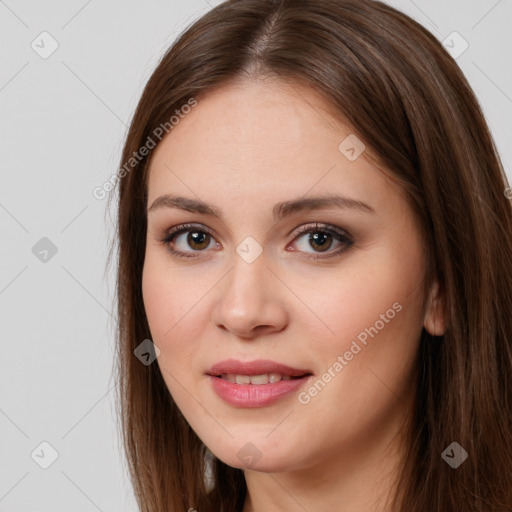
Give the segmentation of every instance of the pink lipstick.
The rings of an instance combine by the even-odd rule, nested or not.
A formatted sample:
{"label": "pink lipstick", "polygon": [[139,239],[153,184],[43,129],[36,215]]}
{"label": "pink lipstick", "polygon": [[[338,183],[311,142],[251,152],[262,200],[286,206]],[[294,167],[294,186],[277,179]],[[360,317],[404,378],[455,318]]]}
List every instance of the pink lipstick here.
{"label": "pink lipstick", "polygon": [[307,369],[293,368],[289,366],[268,360],[257,360],[245,362],[232,359],[228,359],[215,364],[206,372],[214,390],[221,398],[232,406],[249,408],[262,407],[270,405],[299,389],[312,376],[312,372]]}

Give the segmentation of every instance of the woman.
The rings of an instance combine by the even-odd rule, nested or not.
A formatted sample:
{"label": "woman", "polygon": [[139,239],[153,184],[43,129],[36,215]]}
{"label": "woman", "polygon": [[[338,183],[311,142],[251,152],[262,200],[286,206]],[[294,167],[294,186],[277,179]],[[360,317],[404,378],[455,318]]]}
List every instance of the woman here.
{"label": "woman", "polygon": [[512,296],[512,218],[503,168],[478,103],[457,64],[427,30],[394,8],[372,0],[232,0],[219,5],[191,26],[168,50],[147,84],[132,121],[123,152],[119,182],[119,239],[118,284],[120,401],[126,452],[139,506],[142,511],[256,512],[280,510],[335,511],[512,511],[512,344],[510,340]]}

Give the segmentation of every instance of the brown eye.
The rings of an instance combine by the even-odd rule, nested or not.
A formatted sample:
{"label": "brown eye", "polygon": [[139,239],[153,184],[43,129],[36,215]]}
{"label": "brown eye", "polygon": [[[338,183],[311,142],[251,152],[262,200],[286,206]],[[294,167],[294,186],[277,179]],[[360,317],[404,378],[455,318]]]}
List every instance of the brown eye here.
{"label": "brown eye", "polygon": [[[344,252],[352,246],[354,242],[348,232],[326,224],[316,224],[312,226],[301,226],[292,244],[299,246],[297,252],[308,254],[311,259],[323,259],[336,256]],[[166,236],[161,240],[167,247],[170,253],[178,257],[193,258],[198,256],[209,248],[221,246],[215,239],[209,229],[198,226],[185,224],[174,227],[167,231]],[[333,250],[330,249],[337,243],[338,247]]]}
{"label": "brown eye", "polygon": [[[302,252],[310,255],[310,258],[317,259],[333,257],[340,254],[351,247],[354,242],[351,236],[345,231],[326,224],[318,224],[303,226],[299,229],[298,235],[295,237],[294,244],[298,247],[298,252]],[[330,250],[334,245],[334,250]],[[326,253],[324,256],[322,253]]]}
{"label": "brown eye", "polygon": [[207,229],[192,225],[180,225],[168,230],[166,236],[161,240],[167,247],[171,254],[184,257],[195,257],[197,253],[204,252],[213,243],[218,245],[212,235]]}
{"label": "brown eye", "polygon": [[195,250],[201,250],[207,248],[212,237],[208,233],[201,231],[189,231],[187,238],[187,244]]}
{"label": "brown eye", "polygon": [[320,231],[314,233],[310,233],[309,242],[312,248],[318,248],[319,251],[323,252],[327,250],[331,247],[333,239],[333,235],[326,232]]}

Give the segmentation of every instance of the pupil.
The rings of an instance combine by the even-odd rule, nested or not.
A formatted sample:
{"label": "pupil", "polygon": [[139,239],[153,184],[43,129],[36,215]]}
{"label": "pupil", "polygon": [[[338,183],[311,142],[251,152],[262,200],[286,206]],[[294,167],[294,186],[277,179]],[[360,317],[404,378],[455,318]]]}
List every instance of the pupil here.
{"label": "pupil", "polygon": [[[315,244],[322,245],[326,242],[327,238],[332,236],[330,234],[323,232],[317,232],[319,233],[314,233],[310,238],[310,243],[312,240]],[[331,244],[326,245],[328,246],[320,247],[321,252],[326,250],[329,249],[329,248]]]}
{"label": "pupil", "polygon": [[209,234],[204,232],[190,232],[188,238],[187,242],[192,246],[195,244],[196,246],[199,245],[202,247],[197,247],[195,248],[201,249],[207,247],[209,242]]}

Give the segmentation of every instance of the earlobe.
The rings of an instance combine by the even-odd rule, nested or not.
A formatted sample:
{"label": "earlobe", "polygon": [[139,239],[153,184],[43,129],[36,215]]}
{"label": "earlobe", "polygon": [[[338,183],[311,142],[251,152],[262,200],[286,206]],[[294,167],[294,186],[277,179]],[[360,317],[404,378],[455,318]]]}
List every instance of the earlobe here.
{"label": "earlobe", "polygon": [[424,320],[424,327],[431,335],[438,336],[442,336],[445,332],[445,327],[444,296],[438,281],[436,279],[433,283],[429,293]]}

